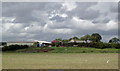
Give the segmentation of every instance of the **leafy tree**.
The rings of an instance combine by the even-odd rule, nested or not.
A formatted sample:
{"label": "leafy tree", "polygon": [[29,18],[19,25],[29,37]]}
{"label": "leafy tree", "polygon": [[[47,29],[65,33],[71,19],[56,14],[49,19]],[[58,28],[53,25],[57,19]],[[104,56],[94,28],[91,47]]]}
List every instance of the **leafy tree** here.
{"label": "leafy tree", "polygon": [[84,36],[79,39],[82,40],[86,41],[87,44],[87,42],[90,38],[90,34],[89,36],[88,34]]}
{"label": "leafy tree", "polygon": [[69,39],[69,41],[72,40],[76,40],[74,41],[79,40],[79,38],[75,36],[74,37]]}
{"label": "leafy tree", "polygon": [[61,46],[62,42],[62,40],[63,39],[59,38],[57,39],[56,39],[52,41],[52,45],[56,47]]}
{"label": "leafy tree", "polygon": [[37,44],[37,42],[35,42],[34,41],[33,46],[36,46]]}
{"label": "leafy tree", "polygon": [[59,42],[57,41],[58,42],[54,42],[56,48],[57,47],[59,46]]}
{"label": "leafy tree", "polygon": [[91,41],[96,42],[100,42],[101,39],[102,41],[102,39],[101,35],[97,33],[93,33],[90,38]]}
{"label": "leafy tree", "polygon": [[115,37],[111,39],[110,38],[109,43],[118,43],[118,41],[120,41],[118,38]]}
{"label": "leafy tree", "polygon": [[72,38],[75,40],[79,40],[79,38],[75,36]]}
{"label": "leafy tree", "polygon": [[61,41],[64,42],[62,43],[70,41],[66,39],[65,39]]}
{"label": "leafy tree", "polygon": [[54,40],[61,41],[63,40],[60,38]]}
{"label": "leafy tree", "polygon": [[74,38],[69,38],[69,41],[73,39]]}

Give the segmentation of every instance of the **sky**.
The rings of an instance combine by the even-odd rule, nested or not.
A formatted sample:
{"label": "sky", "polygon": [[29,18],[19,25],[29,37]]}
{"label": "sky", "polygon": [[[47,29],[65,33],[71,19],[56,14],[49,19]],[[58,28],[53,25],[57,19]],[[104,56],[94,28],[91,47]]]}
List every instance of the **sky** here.
{"label": "sky", "polygon": [[102,41],[104,42],[108,42],[111,38],[116,37],[118,37],[118,22],[117,24],[118,16],[118,3],[116,2],[3,2],[2,5],[2,20],[0,18],[0,20],[2,23],[2,41],[29,41],[38,40],[47,41],[51,41],[57,38],[67,39],[72,37],[76,36],[79,38],[87,34],[91,35],[93,33],[99,33],[102,37]]}

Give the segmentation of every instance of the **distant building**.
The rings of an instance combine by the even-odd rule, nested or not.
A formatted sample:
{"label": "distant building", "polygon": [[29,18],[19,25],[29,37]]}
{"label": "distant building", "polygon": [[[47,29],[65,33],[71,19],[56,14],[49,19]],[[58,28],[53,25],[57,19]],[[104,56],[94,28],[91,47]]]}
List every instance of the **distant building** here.
{"label": "distant building", "polygon": [[34,42],[7,42],[7,46],[14,45],[25,45],[32,46]]}
{"label": "distant building", "polygon": [[39,46],[47,46],[51,45],[51,42],[44,41],[34,40],[34,42],[38,42],[39,44]]}
{"label": "distant building", "polygon": [[75,40],[73,39],[68,42],[73,43],[74,42],[79,43],[85,43],[85,41],[79,40]]}

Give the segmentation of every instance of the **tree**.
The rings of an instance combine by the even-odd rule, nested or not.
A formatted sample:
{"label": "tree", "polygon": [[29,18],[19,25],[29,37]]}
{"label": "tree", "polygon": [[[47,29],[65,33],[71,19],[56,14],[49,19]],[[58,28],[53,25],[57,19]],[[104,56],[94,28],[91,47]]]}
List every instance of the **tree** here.
{"label": "tree", "polygon": [[60,38],[54,40],[61,41],[63,40]]}
{"label": "tree", "polygon": [[70,41],[66,39],[65,39],[61,41],[64,43]]}
{"label": "tree", "polygon": [[69,38],[69,41],[73,39],[74,38]]}
{"label": "tree", "polygon": [[74,37],[69,39],[69,41],[74,40],[74,41],[79,40],[79,38],[75,36]]}
{"label": "tree", "polygon": [[75,36],[72,38],[75,40],[79,40],[79,38]]}
{"label": "tree", "polygon": [[90,38],[90,34],[89,36],[88,34],[84,36],[79,39],[82,40],[86,41],[87,44],[87,42]]}
{"label": "tree", "polygon": [[118,43],[118,41],[120,41],[118,38],[115,37],[111,39],[110,38],[109,43]]}
{"label": "tree", "polygon": [[52,43],[53,46],[58,47],[59,45],[59,41],[57,40],[53,40]]}
{"label": "tree", "polygon": [[57,41],[58,42],[54,42],[56,48],[57,47],[59,46],[59,42]]}
{"label": "tree", "polygon": [[35,42],[34,41],[33,46],[36,46],[37,44],[37,42]]}
{"label": "tree", "polygon": [[102,41],[102,39],[101,35],[97,33],[93,33],[90,38],[91,41],[96,42],[100,42],[101,39]]}

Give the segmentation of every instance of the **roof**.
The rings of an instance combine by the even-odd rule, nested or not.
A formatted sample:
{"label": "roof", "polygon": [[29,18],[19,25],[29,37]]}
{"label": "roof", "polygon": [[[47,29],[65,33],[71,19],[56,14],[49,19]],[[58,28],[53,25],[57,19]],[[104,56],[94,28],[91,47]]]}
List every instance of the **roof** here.
{"label": "roof", "polygon": [[42,41],[37,41],[40,43],[50,43],[52,42]]}
{"label": "roof", "polygon": [[55,40],[51,41],[54,42],[58,42]]}
{"label": "roof", "polygon": [[6,43],[33,43],[35,42],[25,41],[10,41],[8,42]]}
{"label": "roof", "polygon": [[86,41],[78,40],[73,40],[73,39],[69,42],[73,42],[82,43]]}
{"label": "roof", "polygon": [[50,43],[52,42],[44,41],[34,40],[33,42],[45,43]]}

